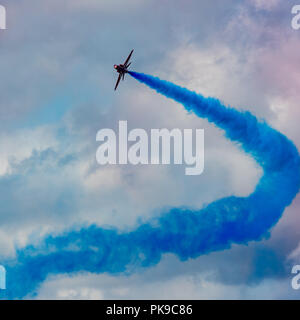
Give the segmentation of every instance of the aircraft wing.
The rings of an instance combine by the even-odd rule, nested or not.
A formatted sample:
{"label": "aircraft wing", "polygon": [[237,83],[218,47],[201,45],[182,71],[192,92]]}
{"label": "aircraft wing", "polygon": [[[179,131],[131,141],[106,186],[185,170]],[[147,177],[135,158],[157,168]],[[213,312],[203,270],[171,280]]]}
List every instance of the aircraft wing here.
{"label": "aircraft wing", "polygon": [[132,50],[124,63],[124,66],[127,67],[127,63],[128,63],[134,50]]}
{"label": "aircraft wing", "polygon": [[118,86],[121,79],[121,74],[119,74],[116,84],[114,90],[116,90]]}

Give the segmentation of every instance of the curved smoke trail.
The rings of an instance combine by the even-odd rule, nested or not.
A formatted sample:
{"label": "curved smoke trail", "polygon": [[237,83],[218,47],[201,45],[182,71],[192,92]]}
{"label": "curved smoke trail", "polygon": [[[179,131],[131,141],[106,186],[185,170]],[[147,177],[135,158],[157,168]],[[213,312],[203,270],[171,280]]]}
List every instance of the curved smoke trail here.
{"label": "curved smoke trail", "polygon": [[126,271],[129,266],[149,266],[158,263],[163,253],[174,253],[181,259],[195,258],[202,254],[227,248],[233,243],[246,243],[251,240],[258,240],[267,235],[269,230],[280,218],[286,206],[288,206],[299,190],[300,182],[300,157],[294,144],[283,135],[270,127],[265,122],[259,122],[250,112],[241,112],[223,105],[218,99],[207,98],[171,83],[151,76],[130,71],[132,76],[165,96],[183,104],[186,109],[208,120],[224,130],[226,135],[231,141],[236,142],[262,166],[264,174],[253,193],[247,198],[231,196],[214,202],[199,210],[173,209],[127,233],[120,233],[114,229],[105,229],[94,226],[76,231],[69,232],[57,237],[47,237],[39,247],[30,246],[19,251],[16,258],[7,269],[7,286],[6,297],[11,298],[22,297],[31,292],[50,274],[55,274],[81,271],[118,273]]}

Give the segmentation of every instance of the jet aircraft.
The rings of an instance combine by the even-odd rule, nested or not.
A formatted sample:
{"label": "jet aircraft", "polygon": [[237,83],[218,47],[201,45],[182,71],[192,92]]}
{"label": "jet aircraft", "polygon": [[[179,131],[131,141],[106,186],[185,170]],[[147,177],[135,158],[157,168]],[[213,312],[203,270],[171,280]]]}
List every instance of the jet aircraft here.
{"label": "jet aircraft", "polygon": [[134,50],[132,50],[127,58],[123,64],[116,65],[115,63],[114,67],[115,69],[119,74],[114,90],[116,90],[118,86],[121,79],[124,80],[125,74],[128,73],[128,69],[131,64],[130,59]]}

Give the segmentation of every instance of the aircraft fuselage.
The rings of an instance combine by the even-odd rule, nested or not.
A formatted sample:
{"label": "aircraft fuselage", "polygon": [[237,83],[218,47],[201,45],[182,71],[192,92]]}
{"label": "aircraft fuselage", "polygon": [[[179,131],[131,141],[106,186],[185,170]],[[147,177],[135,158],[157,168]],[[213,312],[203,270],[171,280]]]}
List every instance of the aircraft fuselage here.
{"label": "aircraft fuselage", "polygon": [[125,67],[125,66],[121,64],[119,65],[114,65],[114,67],[118,73],[122,74],[124,73],[128,73],[128,71]]}
{"label": "aircraft fuselage", "polygon": [[132,50],[127,58],[123,64],[116,65],[115,63],[114,68],[119,74],[116,85],[114,90],[116,90],[118,86],[121,79],[124,80],[125,74],[129,72],[128,69],[131,64],[130,59],[133,52],[133,50]]}

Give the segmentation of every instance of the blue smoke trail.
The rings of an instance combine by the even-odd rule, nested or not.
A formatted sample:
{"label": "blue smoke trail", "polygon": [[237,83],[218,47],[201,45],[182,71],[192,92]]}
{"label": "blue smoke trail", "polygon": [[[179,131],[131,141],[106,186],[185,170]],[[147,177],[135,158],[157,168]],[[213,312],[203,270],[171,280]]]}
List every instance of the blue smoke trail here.
{"label": "blue smoke trail", "polygon": [[184,208],[175,208],[129,232],[121,233],[114,229],[106,229],[93,226],[76,231],[72,231],[56,237],[49,236],[38,246],[30,246],[18,251],[16,260],[11,262],[7,270],[7,285],[6,298],[20,298],[33,291],[50,274],[55,274],[85,271],[100,273],[104,272],[115,273],[126,272],[131,267],[147,267],[158,263],[164,253],[174,253],[182,260],[199,257],[199,255],[231,247],[232,243],[245,244],[253,240],[258,240],[268,235],[270,228],[276,224],[285,209],[292,201],[300,188],[300,159],[297,149],[290,140],[248,112],[241,112],[221,104],[219,100],[212,98],[207,98],[171,83],[152,76],[130,71],[130,75],[165,96],[183,104],[187,110],[207,119],[223,130],[230,140],[239,144],[242,149],[253,157],[264,170],[264,174],[253,193],[247,198],[231,196],[214,202],[199,210],[192,210]]}

